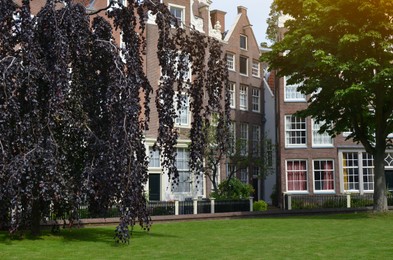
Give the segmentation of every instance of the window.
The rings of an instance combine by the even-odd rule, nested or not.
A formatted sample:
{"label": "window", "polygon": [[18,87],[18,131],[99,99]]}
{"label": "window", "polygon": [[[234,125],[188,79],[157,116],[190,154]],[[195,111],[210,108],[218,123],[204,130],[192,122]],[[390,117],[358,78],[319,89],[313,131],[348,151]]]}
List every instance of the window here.
{"label": "window", "polygon": [[176,6],[170,5],[169,8],[172,15],[177,19],[178,23],[178,24],[181,28],[185,19],[184,18],[184,7],[178,6]]}
{"label": "window", "polygon": [[259,78],[260,76],[260,65],[259,61],[255,60],[253,60],[252,65],[252,76],[257,77]]}
{"label": "window", "polygon": [[231,108],[235,108],[236,106],[236,93],[235,89],[236,85],[234,82],[229,82],[229,88],[228,86],[230,98],[229,103],[230,101],[230,106]]}
{"label": "window", "polygon": [[242,156],[246,156],[248,153],[248,124],[244,123],[240,124],[240,155]]}
{"label": "window", "polygon": [[240,35],[240,48],[244,50],[247,50],[247,36],[243,35]]}
{"label": "window", "polygon": [[373,191],[374,189],[374,161],[373,156],[365,152],[363,152],[362,154],[362,158],[363,178],[363,190],[368,191]]}
{"label": "window", "polygon": [[306,124],[305,119],[297,117],[291,115],[287,115],[286,117],[285,115],[285,146],[288,147],[306,147]]}
{"label": "window", "polygon": [[261,150],[260,141],[260,126],[258,125],[253,125],[252,128],[252,155],[256,157],[258,157],[261,155],[260,150]]}
{"label": "window", "polygon": [[239,69],[240,74],[247,75],[248,75],[248,58],[241,56],[240,57],[239,61],[240,63],[240,71]]}
{"label": "window", "polygon": [[239,94],[240,100],[240,104],[239,106],[241,110],[247,110],[248,108],[248,87],[244,85],[240,85]]}
{"label": "window", "polygon": [[306,100],[306,96],[297,90],[299,86],[299,84],[291,85],[287,84],[287,79],[288,81],[289,77],[284,77],[284,101],[295,102],[305,102]]}
{"label": "window", "polygon": [[229,127],[229,143],[230,147],[229,148],[230,154],[234,154],[236,151],[235,152],[236,144],[236,133],[235,124],[234,122],[230,122]]}
{"label": "window", "polygon": [[313,171],[314,177],[315,191],[334,191],[334,173],[333,160],[314,160],[313,163]]}
{"label": "window", "polygon": [[358,157],[358,153],[356,152],[347,152],[343,153],[343,170],[344,186],[344,190],[348,191],[349,190],[359,190],[359,170]]}
{"label": "window", "polygon": [[255,88],[253,88],[252,91],[252,111],[255,112],[260,112],[260,90]]}
{"label": "window", "polygon": [[248,169],[246,168],[242,169],[240,169],[240,180],[244,183],[248,183]]}
{"label": "window", "polygon": [[[174,106],[175,104],[176,114],[177,116],[175,120],[175,124],[178,126],[189,126],[190,124],[189,102],[189,97],[185,94],[180,94],[182,95],[175,95],[175,99]],[[179,99],[181,103],[180,108],[178,111],[178,105]]]}
{"label": "window", "polygon": [[178,185],[174,185],[174,192],[183,192],[181,193],[190,192],[191,190],[191,181],[192,183],[191,176],[189,166],[189,153],[187,149],[185,148],[177,148],[176,162],[176,166],[178,170],[179,176]]}
{"label": "window", "polygon": [[287,160],[286,163],[287,186],[287,190],[290,191],[307,191],[307,162],[304,160]]}
{"label": "window", "polygon": [[228,53],[226,55],[227,66],[228,70],[235,71],[235,55]]}
{"label": "window", "polygon": [[319,133],[320,128],[323,123],[324,125],[324,122],[320,122],[318,123],[314,120],[312,120],[312,143],[313,147],[324,147],[329,146],[329,147],[333,146],[333,141],[331,137],[328,133],[324,132],[325,133]]}
{"label": "window", "polygon": [[191,79],[191,64],[189,60],[189,54],[181,53],[179,52],[177,57],[176,58],[175,69],[176,73],[176,77],[177,79],[181,79],[186,82],[187,81]]}
{"label": "window", "polygon": [[149,167],[157,168],[161,167],[160,162],[160,154],[158,150],[153,150],[153,147],[149,147],[150,154],[149,163]]}
{"label": "window", "polygon": [[252,168],[252,173],[254,178],[256,178],[260,176],[260,167],[255,166],[253,167]]}

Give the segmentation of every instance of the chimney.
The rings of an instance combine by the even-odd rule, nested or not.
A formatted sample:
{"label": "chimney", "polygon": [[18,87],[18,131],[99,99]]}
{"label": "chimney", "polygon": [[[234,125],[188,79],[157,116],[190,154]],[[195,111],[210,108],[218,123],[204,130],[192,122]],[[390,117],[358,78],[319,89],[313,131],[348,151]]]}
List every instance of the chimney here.
{"label": "chimney", "polygon": [[226,12],[218,10],[212,10],[210,13],[211,20],[212,26],[214,29],[218,21],[220,25],[222,25],[221,26],[220,30],[222,34],[223,33],[225,32],[225,18]]}
{"label": "chimney", "polygon": [[238,13],[238,14],[247,15],[247,8],[243,6],[239,6],[237,7]]}

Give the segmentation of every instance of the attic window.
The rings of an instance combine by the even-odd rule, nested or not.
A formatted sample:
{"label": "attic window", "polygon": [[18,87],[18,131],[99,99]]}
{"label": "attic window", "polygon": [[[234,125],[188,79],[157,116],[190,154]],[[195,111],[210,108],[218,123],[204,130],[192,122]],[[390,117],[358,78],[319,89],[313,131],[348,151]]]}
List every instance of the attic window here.
{"label": "attic window", "polygon": [[247,50],[247,36],[243,35],[240,35],[240,48],[244,50]]}

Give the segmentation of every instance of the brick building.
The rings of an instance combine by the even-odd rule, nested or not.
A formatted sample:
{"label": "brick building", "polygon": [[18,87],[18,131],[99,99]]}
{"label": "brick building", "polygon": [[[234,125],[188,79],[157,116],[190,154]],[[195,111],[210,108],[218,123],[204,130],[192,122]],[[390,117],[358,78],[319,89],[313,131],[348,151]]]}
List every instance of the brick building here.
{"label": "brick building", "polygon": [[[373,157],[366,152],[363,146],[346,139],[349,133],[344,133],[332,139],[328,134],[317,133],[321,126],[311,118],[304,119],[294,116],[294,113],[307,107],[308,98],[297,91],[297,85],[288,85],[285,77],[276,80],[276,93],[278,140],[277,146],[279,159],[277,164],[278,182],[280,194],[308,194],[313,195],[355,193],[359,194],[374,193],[374,174]],[[393,151],[387,151],[385,161],[385,173],[389,190],[393,189]],[[280,38],[284,37],[284,21],[288,17],[281,17],[279,22]]]}
{"label": "brick building", "polygon": [[[163,0],[173,15],[184,25],[186,30],[192,28],[208,36],[216,38],[221,42],[228,63],[231,98],[231,118],[235,140],[241,140],[245,154],[252,153],[258,157],[262,157],[264,122],[264,90],[265,86],[263,78],[262,68],[259,61],[260,49],[253,32],[252,27],[247,16],[247,8],[239,6],[235,24],[226,31],[225,24],[225,12],[218,10],[210,10],[211,0]],[[160,156],[157,151],[153,151],[152,147],[156,140],[158,133],[158,114],[155,105],[151,106],[150,123],[150,130],[145,132],[145,136],[147,153],[150,157],[149,170],[149,179],[146,189],[151,200],[170,200],[177,199],[181,200],[194,197],[209,197],[211,190],[211,184],[204,179],[197,184],[190,171],[188,162],[189,158],[188,147],[190,143],[189,134],[192,120],[189,105],[192,101],[189,97],[183,96],[186,101],[179,112],[179,116],[175,122],[177,130],[180,134],[177,145],[177,165],[179,172],[179,185],[172,190],[167,174],[163,173]],[[161,74],[157,53],[158,30],[154,17],[150,15],[146,21],[145,35],[147,40],[146,55],[144,60],[145,72],[153,88],[152,100],[154,104],[155,92],[158,86]],[[252,184],[256,191],[254,197],[268,200],[271,192],[272,183],[264,183],[263,179],[257,177],[263,170],[257,167],[247,167],[237,172],[237,177],[243,181]],[[89,11],[96,11],[104,8],[109,4],[110,0],[78,0],[84,4]],[[221,165],[219,182],[226,178],[230,163],[228,160]],[[114,36],[117,43],[121,45],[121,35],[120,31],[115,31]],[[37,0],[31,4],[37,11],[44,1]],[[126,5],[128,1],[118,0],[122,4]],[[116,3],[113,8],[117,8]]]}

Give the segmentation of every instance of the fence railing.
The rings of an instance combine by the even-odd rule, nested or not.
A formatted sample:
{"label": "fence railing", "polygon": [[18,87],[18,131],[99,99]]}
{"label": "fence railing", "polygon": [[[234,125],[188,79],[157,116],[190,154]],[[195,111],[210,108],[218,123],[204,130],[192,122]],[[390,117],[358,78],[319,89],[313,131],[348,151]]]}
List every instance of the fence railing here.
{"label": "fence railing", "polygon": [[[284,194],[284,209],[288,210],[297,209],[310,209],[333,208],[357,208],[368,207],[373,206],[373,194],[349,194],[338,195],[330,194],[325,194],[311,195],[307,194],[303,195],[291,194]],[[393,195],[388,193],[388,205],[393,207]]]}
{"label": "fence railing", "polygon": [[[226,200],[204,199],[194,199],[182,201],[149,201],[147,205],[150,212],[151,216],[178,215],[196,214],[219,213],[230,212],[249,211],[253,211],[253,199],[251,196],[249,199],[241,200]],[[95,218],[113,218],[120,217],[120,211],[115,207],[113,207],[101,212],[92,212],[88,206],[80,206],[78,210],[78,215],[80,219]],[[49,220],[62,219],[67,219],[68,215],[62,216],[58,216],[52,214],[45,219]]]}

